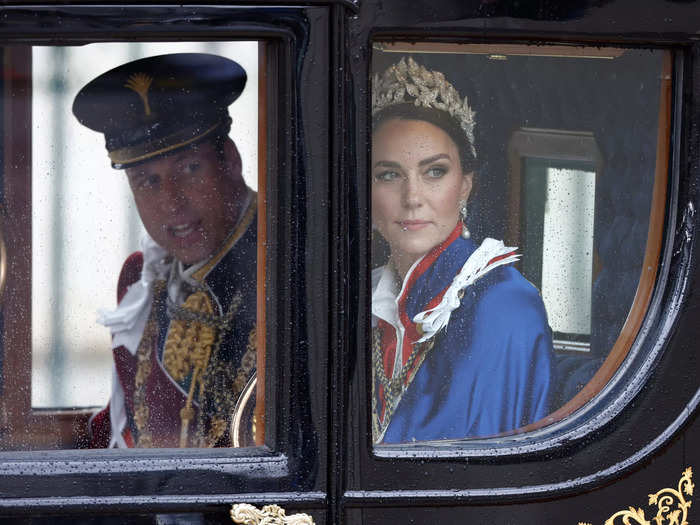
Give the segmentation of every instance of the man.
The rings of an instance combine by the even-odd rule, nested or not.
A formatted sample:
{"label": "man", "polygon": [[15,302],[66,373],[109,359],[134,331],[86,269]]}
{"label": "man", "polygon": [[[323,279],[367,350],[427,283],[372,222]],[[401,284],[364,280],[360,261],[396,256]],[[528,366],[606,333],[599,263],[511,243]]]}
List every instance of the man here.
{"label": "man", "polygon": [[126,173],[140,217],[150,237],[143,243],[143,250],[127,258],[118,281],[118,308],[102,315],[101,321],[112,331],[114,359],[113,387],[109,405],[90,419],[91,446],[182,447],[239,445],[238,437],[246,433],[234,427],[244,409],[249,420],[255,392],[256,253],[256,197],[241,178],[241,157],[228,134],[231,122],[227,107],[240,95],[246,83],[246,72],[236,63],[222,57],[203,54],[171,54],[133,61],[104,73],[86,85],[75,98],[72,111],[82,124],[105,135],[106,147],[113,167]]}

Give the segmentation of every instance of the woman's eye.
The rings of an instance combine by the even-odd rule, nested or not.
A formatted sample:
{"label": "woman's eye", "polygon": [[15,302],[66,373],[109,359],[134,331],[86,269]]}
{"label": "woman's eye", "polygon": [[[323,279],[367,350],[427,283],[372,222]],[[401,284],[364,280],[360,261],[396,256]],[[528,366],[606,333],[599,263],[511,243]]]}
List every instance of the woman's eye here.
{"label": "woman's eye", "polygon": [[426,173],[426,175],[430,178],[435,179],[443,177],[447,172],[447,169],[443,167],[438,166],[434,166],[429,169]]}
{"label": "woman's eye", "polygon": [[374,178],[378,181],[382,181],[386,182],[394,180],[400,177],[400,176],[396,171],[387,170],[375,174]]}

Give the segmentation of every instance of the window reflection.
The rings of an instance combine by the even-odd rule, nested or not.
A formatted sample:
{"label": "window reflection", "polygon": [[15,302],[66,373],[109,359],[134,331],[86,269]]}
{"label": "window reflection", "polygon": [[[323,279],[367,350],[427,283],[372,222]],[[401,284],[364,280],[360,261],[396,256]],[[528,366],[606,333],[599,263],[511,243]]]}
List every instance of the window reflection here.
{"label": "window reflection", "polygon": [[549,323],[554,333],[554,345],[561,348],[585,350],[590,343],[591,323],[591,297],[594,248],[593,243],[595,208],[595,172],[582,169],[552,167],[547,161],[526,159],[524,173],[524,237],[523,250],[527,257],[522,261],[523,274],[540,289],[548,314]]}
{"label": "window reflection", "polygon": [[593,231],[595,184],[595,172],[567,169],[547,168],[547,174],[545,211],[544,215],[542,283],[541,290],[553,331],[583,335],[590,334],[591,313],[590,308],[593,249]]}

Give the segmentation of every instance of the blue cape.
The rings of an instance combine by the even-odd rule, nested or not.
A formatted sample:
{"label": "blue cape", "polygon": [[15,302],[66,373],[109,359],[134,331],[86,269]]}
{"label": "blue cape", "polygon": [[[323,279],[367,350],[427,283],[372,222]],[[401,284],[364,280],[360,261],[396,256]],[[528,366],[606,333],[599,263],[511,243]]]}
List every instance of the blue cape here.
{"label": "blue cape", "polygon": [[[460,307],[453,311],[448,326],[436,335],[434,344],[403,395],[390,421],[382,442],[389,443],[491,436],[512,431],[542,418],[550,412],[550,391],[553,385],[553,362],[552,337],[543,303],[538,290],[511,266],[501,266],[491,271],[465,290]],[[406,311],[410,319],[424,310],[426,305],[449,285],[466,260],[476,250],[473,242],[458,237],[444,249],[436,261],[421,274],[406,295]]]}

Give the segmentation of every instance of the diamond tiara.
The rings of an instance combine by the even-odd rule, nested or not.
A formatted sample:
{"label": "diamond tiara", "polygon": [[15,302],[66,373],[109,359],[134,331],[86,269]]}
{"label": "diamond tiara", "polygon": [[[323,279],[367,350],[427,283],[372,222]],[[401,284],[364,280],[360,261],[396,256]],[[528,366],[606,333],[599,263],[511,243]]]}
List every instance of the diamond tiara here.
{"label": "diamond tiara", "polygon": [[372,116],[376,115],[380,111],[390,106],[412,102],[417,107],[424,107],[444,111],[457,121],[467,136],[472,154],[476,157],[476,151],[474,145],[474,137],[475,113],[470,107],[466,96],[462,99],[454,86],[447,81],[443,73],[436,71],[431,71],[415,62],[412,57],[408,57],[389,67],[382,75],[376,74],[373,79],[372,94]]}

